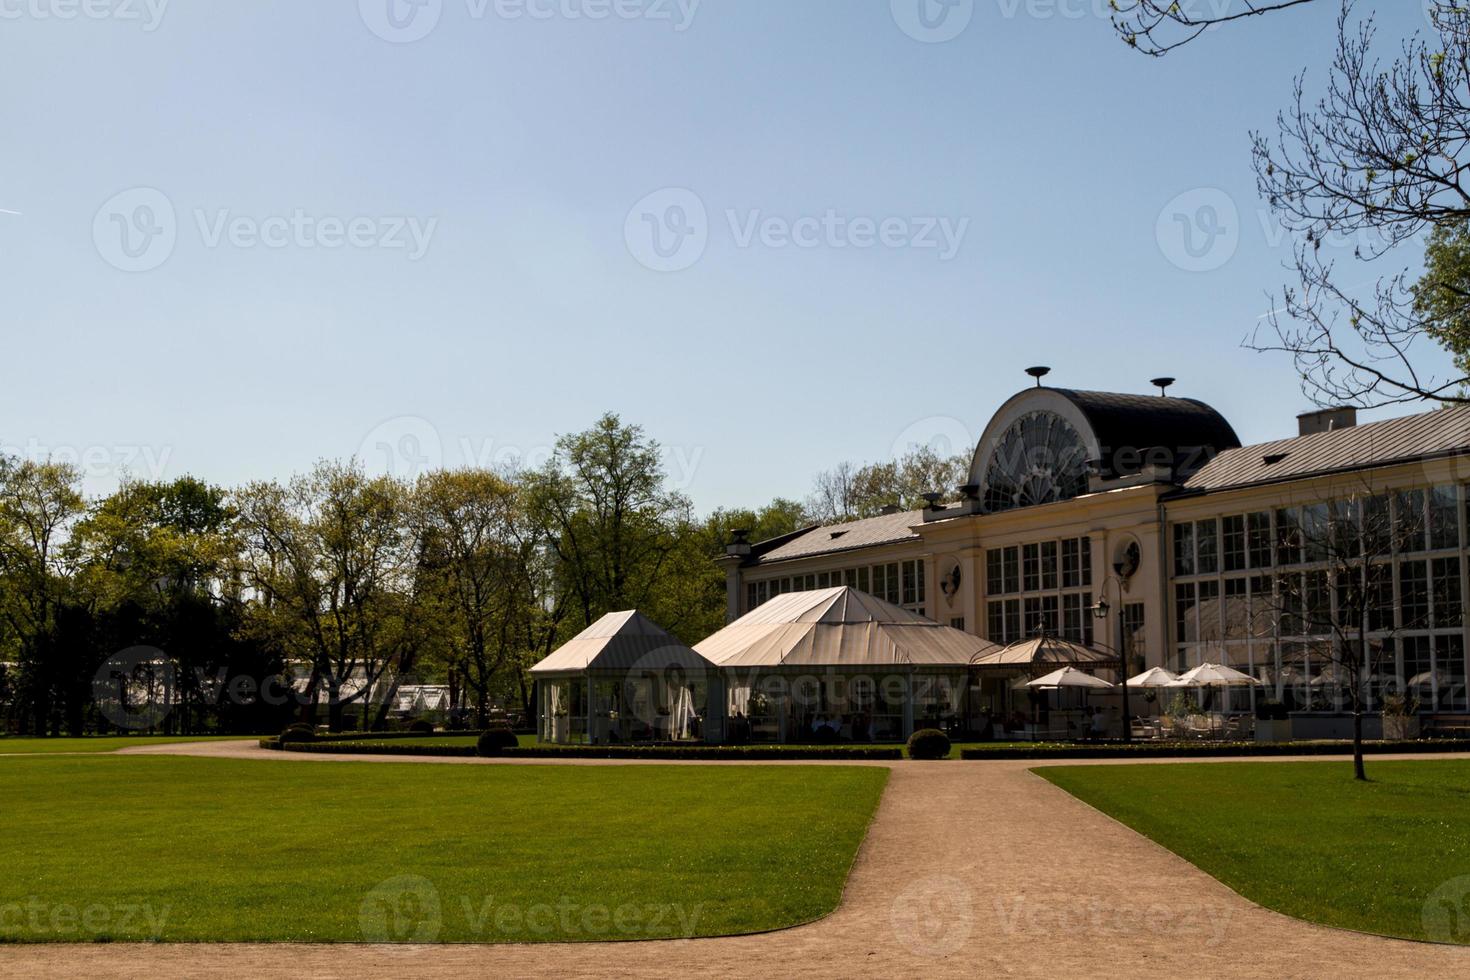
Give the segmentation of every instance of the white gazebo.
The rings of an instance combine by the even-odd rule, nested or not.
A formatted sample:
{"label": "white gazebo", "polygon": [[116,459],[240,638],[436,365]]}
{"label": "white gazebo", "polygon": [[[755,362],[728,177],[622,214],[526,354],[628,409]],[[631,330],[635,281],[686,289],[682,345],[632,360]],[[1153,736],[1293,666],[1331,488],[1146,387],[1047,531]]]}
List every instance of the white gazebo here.
{"label": "white gazebo", "polygon": [[694,649],[719,670],[727,693],[726,712],[731,736],[761,741],[804,741],[810,738],[863,741],[904,739],[920,724],[962,723],[970,660],[995,649],[994,644],[852,588],[840,587],[786,594],[770,600],[696,645]]}
{"label": "white gazebo", "polygon": [[636,610],[606,614],[530,669],[537,686],[539,739],[555,743],[585,742],[597,744],[699,740],[718,733],[719,717],[711,717],[710,705],[720,706],[709,694],[713,673],[710,662]]}

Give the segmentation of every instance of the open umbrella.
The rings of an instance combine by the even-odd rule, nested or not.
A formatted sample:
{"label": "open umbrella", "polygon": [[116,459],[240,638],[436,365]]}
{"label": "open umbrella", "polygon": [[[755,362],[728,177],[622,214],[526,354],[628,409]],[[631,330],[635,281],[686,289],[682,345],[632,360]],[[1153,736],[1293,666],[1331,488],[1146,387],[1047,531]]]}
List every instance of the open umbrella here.
{"label": "open umbrella", "polygon": [[1141,688],[1159,688],[1168,686],[1178,681],[1179,676],[1161,667],[1153,667],[1127,680],[1127,686]]}
{"label": "open umbrella", "polygon": [[1071,667],[1065,667],[1029,682],[1026,687],[1037,689],[1058,688],[1112,689],[1114,685],[1106,681]]}
{"label": "open umbrella", "polygon": [[1176,681],[1165,685],[1172,688],[1185,687],[1218,687],[1255,686],[1262,682],[1247,674],[1223,665],[1204,663],[1187,672]]}

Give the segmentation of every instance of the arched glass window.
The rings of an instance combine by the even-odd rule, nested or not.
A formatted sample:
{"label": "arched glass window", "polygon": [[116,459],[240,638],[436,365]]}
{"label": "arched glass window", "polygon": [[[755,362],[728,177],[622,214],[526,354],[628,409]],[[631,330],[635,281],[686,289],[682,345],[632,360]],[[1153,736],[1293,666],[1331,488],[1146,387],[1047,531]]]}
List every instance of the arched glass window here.
{"label": "arched glass window", "polygon": [[1052,412],[1038,411],[1021,416],[1003,432],[992,449],[984,474],[983,499],[987,512],[996,512],[1073,498],[1087,492],[1087,452],[1079,434],[1066,420]]}

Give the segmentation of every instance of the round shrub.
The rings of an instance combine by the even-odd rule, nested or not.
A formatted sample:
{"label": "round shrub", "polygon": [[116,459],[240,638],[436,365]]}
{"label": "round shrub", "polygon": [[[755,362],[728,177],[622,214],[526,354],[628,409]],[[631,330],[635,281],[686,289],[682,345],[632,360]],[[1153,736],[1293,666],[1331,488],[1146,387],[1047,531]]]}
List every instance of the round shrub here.
{"label": "round shrub", "polygon": [[947,735],[936,729],[921,729],[913,733],[908,740],[908,751],[911,759],[922,760],[935,760],[948,758],[951,750],[951,742]]}
{"label": "round shrub", "polygon": [[433,723],[425,719],[415,719],[409,726],[409,732],[417,734],[432,734],[434,731]]}
{"label": "round shrub", "polygon": [[481,733],[477,741],[477,754],[482,757],[498,756],[505,749],[518,747],[518,739],[513,733],[507,730],[488,730]]}
{"label": "round shrub", "polygon": [[278,737],[281,744],[288,743],[309,742],[315,740],[315,730],[311,725],[304,723],[293,723],[285,728]]}

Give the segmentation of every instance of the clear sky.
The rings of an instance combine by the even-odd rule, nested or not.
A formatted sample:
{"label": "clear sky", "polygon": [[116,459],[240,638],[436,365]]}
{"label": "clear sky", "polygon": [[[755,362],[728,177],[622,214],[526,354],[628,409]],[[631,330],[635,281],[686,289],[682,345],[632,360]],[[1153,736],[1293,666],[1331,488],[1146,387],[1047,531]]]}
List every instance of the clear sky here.
{"label": "clear sky", "polygon": [[[1163,61],[1132,54],[1111,33],[1104,0],[961,0],[945,21],[910,0],[418,0],[255,0],[0,0],[0,210],[0,245],[6,363],[0,443],[14,451],[81,455],[93,492],[109,489],[122,466],[145,478],[193,474],[226,484],[299,472],[318,458],[363,452],[371,468],[542,456],[557,434],[584,428],[609,409],[641,425],[668,448],[670,473],[702,510],[806,494],[813,473],[840,460],[882,460],[913,439],[971,440],[1032,364],[1050,364],[1056,385],[1144,392],[1157,374],[1221,409],[1248,442],[1290,435],[1304,403],[1289,360],[1240,348],[1282,282],[1291,248],[1256,197],[1247,131],[1270,126],[1300,67],[1321,78],[1332,48],[1332,2],[1218,33]],[[1380,18],[1387,35],[1425,26],[1419,3],[1405,0]]]}

